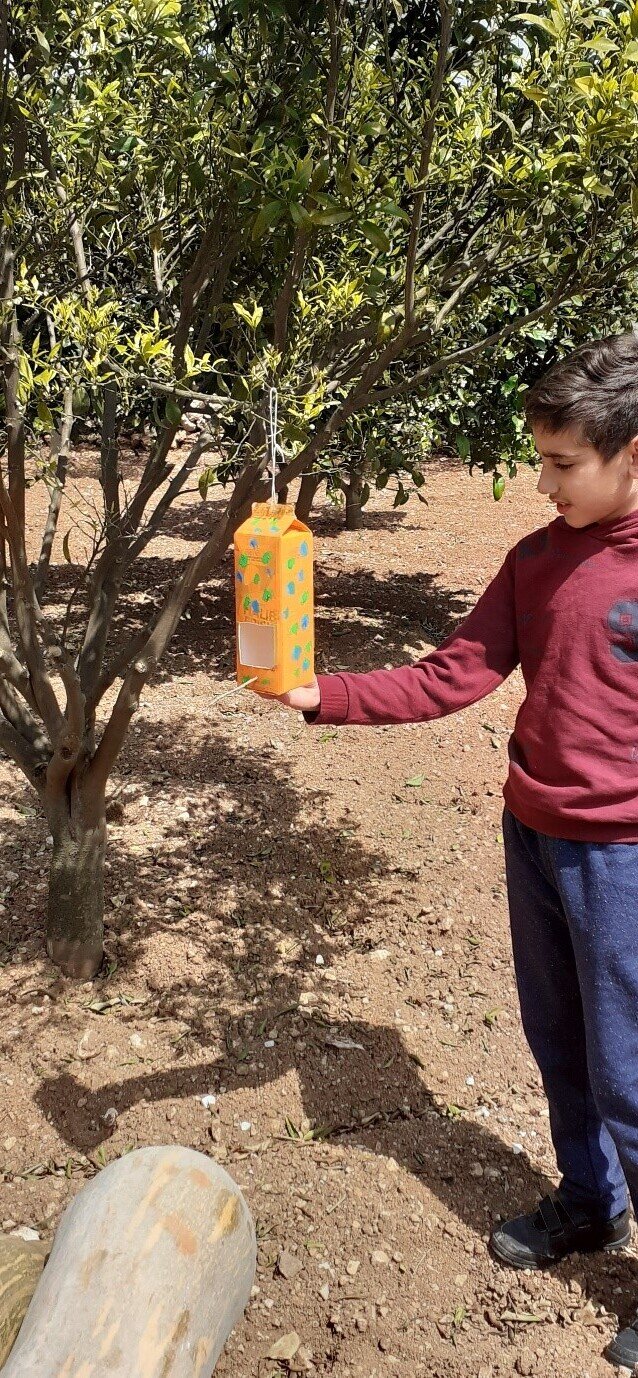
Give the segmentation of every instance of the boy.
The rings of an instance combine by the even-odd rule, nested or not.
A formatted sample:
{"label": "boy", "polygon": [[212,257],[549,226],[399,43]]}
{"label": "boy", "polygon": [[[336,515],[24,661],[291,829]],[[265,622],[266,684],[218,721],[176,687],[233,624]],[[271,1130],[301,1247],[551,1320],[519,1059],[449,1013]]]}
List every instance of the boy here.
{"label": "boy", "polygon": [[[432,720],[468,706],[493,691],[520,662],[527,688],[510,743],[503,829],[514,961],[524,1031],[542,1075],[561,1183],[555,1195],[545,1197],[536,1210],[496,1226],[490,1243],[497,1258],[512,1267],[542,1267],[575,1251],[618,1249],[630,1241],[628,1196],[638,1212],[638,336],[622,334],[588,344],[554,366],[527,394],[526,410],[542,465],[538,488],[557,508],[558,518],[517,543],[465,622],[437,649],[412,666],[366,673],[325,675],[281,698],[316,724],[385,724]],[[632,1368],[638,1360],[638,1316],[605,1350],[610,1362]]]}

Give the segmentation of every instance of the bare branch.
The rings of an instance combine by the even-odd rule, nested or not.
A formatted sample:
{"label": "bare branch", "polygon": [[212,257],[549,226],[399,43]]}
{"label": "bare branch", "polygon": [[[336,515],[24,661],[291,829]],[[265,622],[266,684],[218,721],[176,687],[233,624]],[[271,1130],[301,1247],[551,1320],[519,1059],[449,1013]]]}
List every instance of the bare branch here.
{"label": "bare branch", "polygon": [[21,737],[7,720],[0,716],[0,749],[15,762],[22,771],[38,794],[42,797],[43,789],[43,774],[46,763],[46,759],[39,755],[35,749]]}
{"label": "bare branch", "polygon": [[423,129],[418,175],[418,190],[415,197],[406,257],[405,280],[405,320],[408,325],[414,324],[415,308],[415,274],[418,248],[427,186],[427,181],[435,131],[436,111],[443,88],[448,58],[454,8],[448,0],[439,0],[441,19],[439,45],[434,75],[428,103],[428,110]]}
{"label": "bare branch", "polygon": [[35,596],[26,558],[23,535],[17,516],[0,470],[0,505],[5,523],[11,559],[11,570],[17,626],[33,693],[37,706],[51,738],[54,742],[65,723],[50,679],[45,666],[43,653],[39,638],[38,625],[41,615]]}
{"label": "bare branch", "polygon": [[[541,317],[554,308],[566,296],[563,291],[557,290],[553,295],[532,312],[521,315],[496,331],[473,344],[443,356],[424,368],[384,388],[371,391],[366,400],[375,403],[398,396],[403,392],[415,390],[431,378],[442,372],[452,368],[490,347],[502,341]],[[415,346],[422,342],[417,334],[413,342]]]}
{"label": "bare branch", "polygon": [[282,288],[275,303],[273,315],[274,331],[274,346],[279,353],[283,354],[287,336],[289,315],[294,291],[301,276],[311,234],[311,227],[303,225],[298,227],[294,241],[291,259]]}
{"label": "bare branch", "polygon": [[48,513],[36,573],[34,577],[34,589],[37,600],[41,603],[48,579],[51,551],[57,527],[65,484],[73,419],[73,389],[70,385],[64,391],[64,410],[60,426],[52,442],[52,452],[57,453],[55,478],[50,497]]}
{"label": "bare branch", "polygon": [[[90,274],[87,264],[84,246],[82,227],[73,209],[71,208],[68,219],[68,226],[71,237],[75,258],[79,285],[85,297],[90,293]],[[68,198],[66,190],[53,165],[49,143],[46,131],[42,128],[40,132],[40,143],[43,164],[50,176],[58,199],[61,205],[66,208],[68,204]]]}
{"label": "bare branch", "polygon": [[103,397],[103,409],[101,435],[100,472],[107,518],[107,522],[120,517],[118,472],[117,463],[118,457],[116,439],[118,390],[114,382],[110,379],[105,385]]}

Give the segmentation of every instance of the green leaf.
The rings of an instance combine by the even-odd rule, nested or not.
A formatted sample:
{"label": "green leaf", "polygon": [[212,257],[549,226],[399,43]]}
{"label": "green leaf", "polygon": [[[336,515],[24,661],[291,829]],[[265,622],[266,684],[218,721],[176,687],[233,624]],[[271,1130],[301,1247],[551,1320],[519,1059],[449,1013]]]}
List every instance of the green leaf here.
{"label": "green leaf", "polygon": [[524,12],[517,16],[517,21],[521,21],[529,23],[541,29],[551,35],[555,39],[559,38],[556,26],[553,21],[545,17],[534,14],[528,12]]}
{"label": "green leaf", "polygon": [[73,563],[70,551],[69,543],[70,533],[68,530],[64,535],[62,545],[64,558],[69,564]]}
{"label": "green leaf", "polygon": [[495,501],[500,501],[505,491],[505,480],[502,475],[494,474],[493,479],[493,496]]}
{"label": "green leaf", "polygon": [[187,173],[193,189],[197,191],[202,191],[206,184],[206,177],[200,162],[194,161],[188,164]]}
{"label": "green leaf", "polygon": [[238,316],[246,322],[251,328],[255,329],[259,324],[263,316],[263,307],[254,305],[251,312],[239,302],[234,302],[233,307]]}
{"label": "green leaf", "polygon": [[182,409],[173,398],[168,398],[165,405],[165,416],[167,421],[173,426],[178,426],[182,418]]}
{"label": "green leaf", "polygon": [[297,202],[292,202],[290,206],[290,212],[293,223],[299,226],[309,225],[311,222],[311,216],[304,206]]}
{"label": "green leaf", "polygon": [[405,783],[408,787],[418,788],[422,786],[426,778],[424,774],[417,774],[407,779]]}
{"label": "green leaf", "polygon": [[38,46],[41,52],[46,59],[50,58],[51,54],[50,46],[48,40],[45,35],[37,26],[34,30]]}
{"label": "green leaf", "polygon": [[42,398],[39,398],[37,404],[37,415],[48,431],[55,431],[55,421],[49,408]]}
{"label": "green leaf", "polygon": [[269,228],[273,228],[281,219],[284,209],[284,204],[280,201],[275,200],[268,203],[258,212],[253,225],[251,237],[253,241],[258,241],[266,232]]}
{"label": "green leaf", "polygon": [[458,450],[459,457],[465,461],[469,458],[471,449],[470,442],[467,436],[459,433],[456,438],[457,452]]}
{"label": "green leaf", "polygon": [[372,221],[366,220],[361,223],[361,228],[366,238],[374,247],[383,252],[388,252],[390,248],[390,241],[387,235],[383,229]]}
{"label": "green leaf", "polygon": [[312,212],[311,217],[312,223],[321,226],[330,226],[345,223],[353,218],[353,211],[345,209],[338,209],[336,210],[321,210]]}

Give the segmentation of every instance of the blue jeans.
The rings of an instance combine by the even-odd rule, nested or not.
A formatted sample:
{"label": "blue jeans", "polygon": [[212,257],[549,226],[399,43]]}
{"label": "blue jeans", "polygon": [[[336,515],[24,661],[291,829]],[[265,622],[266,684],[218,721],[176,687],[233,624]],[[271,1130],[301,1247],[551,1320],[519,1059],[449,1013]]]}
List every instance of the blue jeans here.
{"label": "blue jeans", "polygon": [[561,1179],[559,1195],[607,1219],[626,1208],[628,1191],[638,1216],[638,844],[577,842],[545,836],[523,825],[506,808],[503,820],[508,894],[515,970],[523,1025],[530,1049],[539,1067],[549,1106],[551,1132]]}

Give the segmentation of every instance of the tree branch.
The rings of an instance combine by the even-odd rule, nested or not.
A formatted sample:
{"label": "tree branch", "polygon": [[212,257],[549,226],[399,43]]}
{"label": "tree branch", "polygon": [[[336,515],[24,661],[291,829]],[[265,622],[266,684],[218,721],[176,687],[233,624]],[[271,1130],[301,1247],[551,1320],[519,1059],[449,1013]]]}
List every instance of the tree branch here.
{"label": "tree branch", "polygon": [[60,426],[52,442],[52,451],[57,454],[54,484],[51,492],[48,512],[37,569],[34,578],[34,590],[37,601],[41,603],[48,579],[51,551],[57,527],[65,484],[73,419],[73,389],[70,385],[64,391],[64,410]]}
{"label": "tree branch", "polygon": [[448,0],[439,0],[441,19],[439,45],[434,75],[423,132],[418,175],[418,189],[415,198],[406,257],[404,306],[406,324],[413,325],[415,316],[415,274],[418,248],[427,186],[427,181],[435,131],[436,109],[442,92],[448,58],[454,8]]}
{"label": "tree branch", "polygon": [[0,749],[17,764],[38,794],[41,798],[43,791],[42,779],[46,760],[29,744],[17,733],[10,723],[0,715]]}
{"label": "tree branch", "polygon": [[11,559],[11,574],[15,604],[16,621],[34,698],[52,741],[56,740],[65,723],[50,679],[45,667],[44,658],[38,635],[38,621],[41,617],[28,567],[23,536],[17,516],[0,470],[0,507],[4,517]]}

